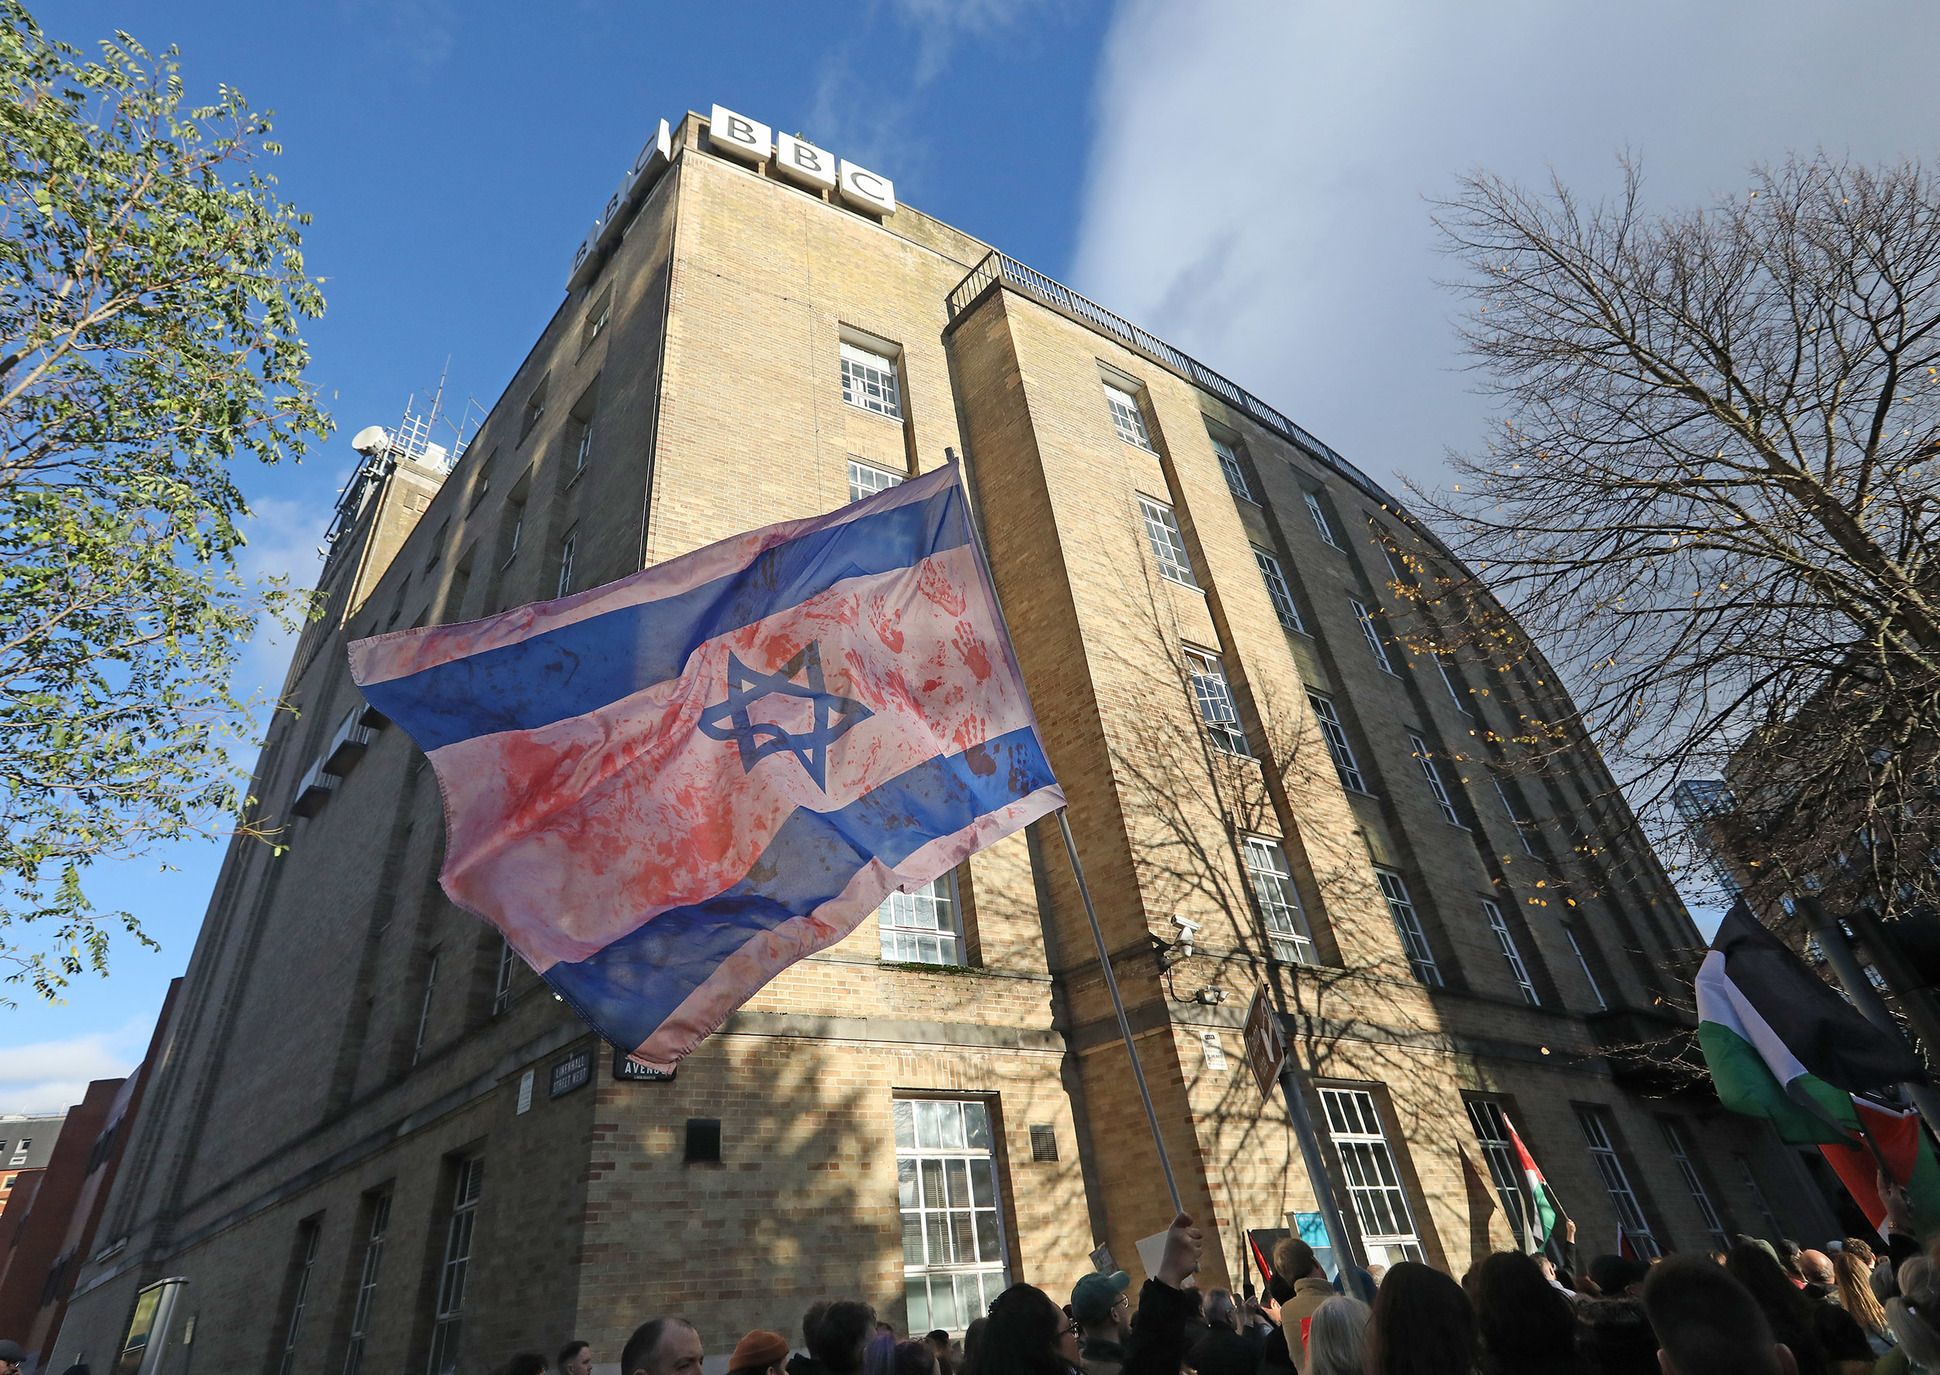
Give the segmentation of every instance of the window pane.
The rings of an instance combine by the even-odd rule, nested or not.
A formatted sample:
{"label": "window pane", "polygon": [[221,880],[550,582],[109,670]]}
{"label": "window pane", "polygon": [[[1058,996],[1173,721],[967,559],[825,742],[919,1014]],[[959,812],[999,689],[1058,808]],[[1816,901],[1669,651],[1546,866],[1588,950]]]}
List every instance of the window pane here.
{"label": "window pane", "polygon": [[1140,507],[1150,547],[1162,577],[1188,587],[1197,587],[1186,548],[1173,511],[1170,507],[1146,497],[1140,497]]}
{"label": "window pane", "polygon": [[963,1109],[969,1146],[978,1149],[987,1149],[991,1146],[989,1116],[987,1106],[979,1101],[964,1104]]}
{"label": "window pane", "polygon": [[984,1100],[898,1100],[897,1108],[907,1108],[915,1130],[897,1146],[898,1199],[902,1210],[904,1270],[912,1330],[936,1327],[959,1333],[964,1323],[985,1311],[988,1301],[1009,1284],[1002,1215],[998,1203],[990,1108]]}

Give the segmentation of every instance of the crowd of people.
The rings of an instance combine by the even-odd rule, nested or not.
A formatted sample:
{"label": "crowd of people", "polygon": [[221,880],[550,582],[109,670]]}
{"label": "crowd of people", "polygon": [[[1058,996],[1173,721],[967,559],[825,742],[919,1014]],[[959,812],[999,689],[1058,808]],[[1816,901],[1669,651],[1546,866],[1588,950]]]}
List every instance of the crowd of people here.
{"label": "crowd of people", "polygon": [[[801,1350],[782,1332],[760,1329],[741,1335],[728,1360],[730,1375],[1940,1375],[1940,1237],[1930,1257],[1913,1235],[1905,1195],[1882,1180],[1889,1211],[1884,1243],[1849,1237],[1822,1250],[1740,1236],[1727,1251],[1645,1260],[1600,1254],[1578,1269],[1573,1225],[1566,1224],[1553,1253],[1487,1255],[1458,1281],[1430,1265],[1411,1261],[1330,1281],[1311,1246],[1295,1238],[1279,1243],[1261,1300],[1193,1286],[1204,1238],[1189,1216],[1179,1215],[1167,1233],[1162,1262],[1132,1304],[1123,1272],[1085,1274],[1063,1303],[1029,1283],[1010,1286],[955,1340],[945,1331],[902,1337],[861,1300],[817,1302],[803,1315]],[[702,1375],[703,1335],[681,1318],[667,1315],[641,1324],[618,1355],[621,1375]],[[558,1358],[560,1375],[589,1375],[594,1358],[584,1342],[574,1342]],[[494,1375],[545,1375],[546,1357],[530,1353],[503,1364]]]}

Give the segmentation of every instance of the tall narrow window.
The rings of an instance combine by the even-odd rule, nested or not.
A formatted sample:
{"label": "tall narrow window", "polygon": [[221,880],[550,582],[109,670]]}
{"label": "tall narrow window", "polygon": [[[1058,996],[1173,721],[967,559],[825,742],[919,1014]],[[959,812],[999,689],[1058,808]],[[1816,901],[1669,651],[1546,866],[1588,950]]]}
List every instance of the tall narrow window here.
{"label": "tall narrow window", "polygon": [[962,966],[962,936],[954,872],[946,874],[909,893],[894,892],[877,908],[881,959],[888,962],[917,963],[945,966]]}
{"label": "tall narrow window", "polygon": [[1439,654],[1434,657],[1435,665],[1448,693],[1458,710],[1466,715],[1471,714],[1465,693],[1446,660]]}
{"label": "tall narrow window", "polygon": [[1217,436],[1211,436],[1211,443],[1229,487],[1237,498],[1250,502],[1254,500],[1236,447]]}
{"label": "tall narrow window", "polygon": [[1607,1009],[1609,1005],[1573,928],[1565,924],[1563,931],[1599,1009]]}
{"label": "tall narrow window", "polygon": [[483,1158],[475,1156],[455,1161],[453,1198],[443,1259],[440,1267],[428,1375],[452,1375],[457,1370],[462,1336],[465,1294],[479,1199],[482,1186]]}
{"label": "tall narrow window", "polygon": [[1524,1242],[1528,1201],[1524,1191],[1524,1178],[1510,1138],[1506,1116],[1500,1104],[1492,1099],[1468,1098],[1466,1106],[1479,1146],[1505,1215],[1519,1246]]}
{"label": "tall narrow window", "polygon": [[1482,899],[1484,913],[1495,936],[1514,980],[1525,1001],[1532,1005],[1540,1005],[1540,997],[1522,959],[1504,914],[1498,904],[1490,899]]}
{"label": "tall narrow window", "polygon": [[1265,837],[1244,836],[1241,848],[1250,883],[1268,938],[1273,957],[1284,962],[1310,964],[1314,962],[1313,944],[1291,875],[1287,858],[1279,842]]}
{"label": "tall narrow window", "polygon": [[1443,980],[1417,913],[1401,874],[1376,866],[1375,874],[1415,977],[1425,985],[1442,986]]}
{"label": "tall narrow window", "polygon": [[1316,693],[1309,692],[1308,696],[1342,783],[1351,790],[1363,793],[1369,792],[1343,724],[1331,700]]}
{"label": "tall narrow window", "polygon": [[312,1218],[299,1223],[291,1306],[279,1368],[279,1375],[289,1375],[297,1356],[300,1329],[307,1302],[307,1291],[319,1247],[321,1226],[319,1220]]}
{"label": "tall narrow window", "polygon": [[1659,1123],[1668,1150],[1712,1238],[1715,1249],[1722,1251],[1728,1250],[1730,1244],[1724,1224],[1713,1203],[1691,1156],[1683,1124],[1674,1118],[1660,1118]]}
{"label": "tall narrow window", "polygon": [[1524,817],[1499,778],[1492,773],[1491,780],[1505,814],[1516,830],[1521,847],[1529,857],[1540,857],[1532,835],[1532,823]]}
{"label": "tall narrow window", "polygon": [[1114,428],[1119,438],[1149,451],[1153,449],[1138,399],[1133,393],[1108,381],[1103,387]]}
{"label": "tall narrow window", "polygon": [[1189,557],[1172,508],[1151,498],[1140,496],[1140,508],[1150,547],[1161,574],[1166,579],[1188,587],[1198,587],[1190,565]]}
{"label": "tall narrow window", "polygon": [[1183,653],[1193,692],[1203,723],[1216,746],[1227,753],[1250,757],[1250,751],[1221,661],[1217,655],[1187,648]]}
{"label": "tall narrow window", "polygon": [[1284,628],[1302,634],[1307,632],[1285,575],[1277,558],[1266,550],[1253,546],[1253,553],[1277,619]]}
{"label": "tall narrow window", "polygon": [[427,964],[419,1017],[417,1023],[411,1060],[412,1065],[418,1063],[426,1044],[438,972],[439,952],[432,950]]}
{"label": "tall narrow window", "polygon": [[1321,497],[1315,491],[1305,491],[1304,496],[1305,502],[1316,528],[1324,542],[1336,548],[1342,548]]}
{"label": "tall narrow window", "polygon": [[544,413],[549,385],[549,373],[539,383],[529,395],[522,414],[519,438],[521,443],[530,433]]}
{"label": "tall narrow window", "polygon": [[507,939],[502,938],[497,964],[492,1011],[495,1016],[501,1014],[508,1009],[512,1001],[513,980],[518,956]]}
{"label": "tall narrow window", "polygon": [[370,1327],[383,1256],[391,1204],[391,1194],[387,1191],[367,1199],[369,1218],[357,1289],[351,1318],[346,1359],[342,1375],[360,1375],[365,1344]]}
{"label": "tall narrow window", "polygon": [[1323,1087],[1320,1092],[1331,1139],[1340,1155],[1348,1190],[1362,1234],[1368,1264],[1388,1265],[1399,1261],[1426,1261],[1404,1188],[1372,1095],[1364,1090]]}
{"label": "tall narrow window", "polygon": [[1641,1256],[1650,1257],[1661,1254],[1661,1249],[1652,1232],[1627,1177],[1627,1173],[1614,1144],[1606,1109],[1578,1106],[1576,1115],[1594,1164],[1602,1181],[1621,1226]]}
{"label": "tall narrow window", "polygon": [[574,580],[577,535],[576,528],[567,531],[561,541],[559,569],[556,597],[564,597],[571,592]]}
{"label": "tall narrow window", "polygon": [[574,452],[573,472],[575,476],[584,471],[589,464],[592,451],[594,431],[592,421],[589,419],[576,425],[577,435]]}
{"label": "tall narrow window", "polygon": [[1441,776],[1433,755],[1423,737],[1411,731],[1408,736],[1412,751],[1441,812],[1449,823],[1459,826],[1463,824],[1452,799],[1452,795]]}
{"label": "tall narrow window", "polygon": [[1398,676],[1391,659],[1375,614],[1365,603],[1350,597],[1350,605],[1377,665],[1388,674]]}
{"label": "tall narrow window", "polygon": [[1753,1170],[1748,1155],[1740,1154],[1735,1157],[1740,1167],[1747,1192],[1766,1223],[1766,1236],[1781,1237],[1787,1233],[1772,1208]]}
{"label": "tall narrow window", "polygon": [[610,321],[612,294],[612,286],[610,282],[589,307],[584,318],[581,349],[582,354],[603,333]]}
{"label": "tall narrow window", "polygon": [[900,393],[895,360],[887,354],[844,341],[839,345],[843,398],[847,403],[892,419],[901,419]]}
{"label": "tall narrow window", "polygon": [[900,485],[906,477],[874,465],[850,458],[847,465],[849,500],[854,503],[876,493]]}
{"label": "tall narrow window", "polygon": [[988,1105],[979,1100],[897,1099],[892,1103],[908,1326],[912,1332],[939,1328],[956,1334],[987,1312],[990,1302],[1010,1284]]}

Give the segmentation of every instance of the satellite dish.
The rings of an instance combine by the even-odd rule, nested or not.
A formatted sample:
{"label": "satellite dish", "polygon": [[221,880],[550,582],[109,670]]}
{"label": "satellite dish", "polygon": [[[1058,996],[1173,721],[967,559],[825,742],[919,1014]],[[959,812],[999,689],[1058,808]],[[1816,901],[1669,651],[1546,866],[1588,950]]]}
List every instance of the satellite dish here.
{"label": "satellite dish", "polygon": [[351,441],[352,448],[359,453],[371,455],[383,452],[390,447],[390,437],[384,427],[377,425],[371,425],[363,428],[354,435]]}

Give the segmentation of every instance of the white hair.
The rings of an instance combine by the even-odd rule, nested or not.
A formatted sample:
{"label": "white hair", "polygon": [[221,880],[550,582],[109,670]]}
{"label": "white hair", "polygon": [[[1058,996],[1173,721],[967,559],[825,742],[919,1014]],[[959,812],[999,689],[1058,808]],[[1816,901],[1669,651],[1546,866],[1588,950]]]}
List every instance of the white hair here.
{"label": "white hair", "polygon": [[1312,1314],[1309,1324],[1305,1356],[1300,1365],[1301,1375],[1363,1375],[1365,1335],[1371,1310],[1368,1304],[1356,1298],[1342,1295],[1326,1299]]}

